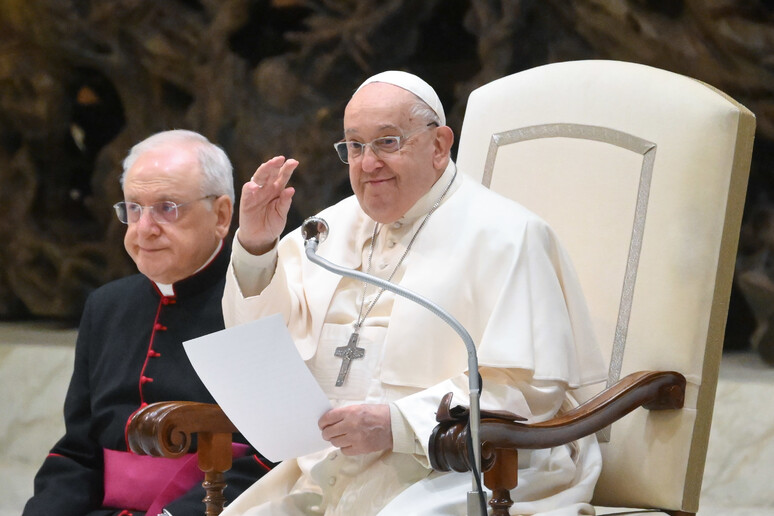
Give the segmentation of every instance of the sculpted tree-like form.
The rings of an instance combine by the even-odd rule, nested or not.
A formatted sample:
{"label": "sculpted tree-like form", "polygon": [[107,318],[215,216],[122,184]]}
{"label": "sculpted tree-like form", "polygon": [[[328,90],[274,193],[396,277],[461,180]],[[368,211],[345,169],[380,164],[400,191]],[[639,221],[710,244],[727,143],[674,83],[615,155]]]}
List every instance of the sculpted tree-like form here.
{"label": "sculpted tree-like form", "polygon": [[85,295],[98,285],[134,270],[122,248],[122,228],[109,209],[121,196],[118,178],[121,160],[130,146],[155,131],[176,127],[194,129],[223,145],[235,164],[238,185],[247,180],[257,164],[276,154],[292,155],[303,163],[292,181],[297,190],[291,225],[350,192],[346,174],[330,147],[341,136],[341,117],[346,100],[363,78],[381,69],[406,68],[424,77],[439,90],[453,128],[458,132],[469,91],[496,78],[544,63],[573,59],[603,58],[640,62],[695,77],[726,91],[757,113],[759,129],[751,179],[750,211],[741,253],[759,258],[739,261],[746,269],[757,271],[744,282],[746,298],[774,305],[774,288],[770,297],[760,285],[774,274],[760,257],[772,250],[774,240],[761,233],[773,186],[770,172],[774,142],[774,18],[766,0],[422,0],[180,0],[167,2],[56,0],[6,0],[0,4],[0,236],[0,319],[27,315],[77,319]]}

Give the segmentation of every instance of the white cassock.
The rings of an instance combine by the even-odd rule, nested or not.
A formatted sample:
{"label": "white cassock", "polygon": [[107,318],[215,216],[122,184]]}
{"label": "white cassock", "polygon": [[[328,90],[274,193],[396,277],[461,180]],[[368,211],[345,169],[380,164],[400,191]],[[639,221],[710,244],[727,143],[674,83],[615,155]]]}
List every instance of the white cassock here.
{"label": "white cassock", "polygon": [[[335,447],[282,463],[231,504],[222,515],[351,515],[465,514],[467,493],[471,488],[471,474],[432,472],[426,449],[441,397],[448,392],[454,392],[453,404],[468,404],[467,351],[458,334],[434,314],[410,301],[384,291],[363,324],[359,345],[365,349],[365,358],[352,361],[345,385],[335,386],[342,360],[334,356],[335,348],[347,344],[364,295],[364,283],[335,275],[306,260],[301,233],[297,230],[283,238],[273,252],[259,257],[251,256],[235,242],[222,305],[227,327],[281,312],[301,354],[334,406],[362,403],[389,403],[394,444],[392,450],[347,458]],[[533,421],[545,420],[572,404],[568,389],[601,381],[606,375],[577,278],[553,232],[542,220],[519,205],[492,192],[460,172],[442,202],[421,231],[392,280],[434,301],[460,321],[477,345],[483,383],[481,408],[509,410]],[[601,468],[600,454],[594,435],[572,445],[519,453],[519,485],[513,492],[513,514],[594,514],[588,503]],[[366,271],[374,224],[351,196],[319,214],[330,223],[330,235],[319,247],[318,254],[339,265]],[[434,186],[400,221],[380,228],[373,251],[371,273],[387,279],[431,207],[454,176],[455,166],[452,162]],[[379,290],[372,286],[365,293],[366,308]]]}

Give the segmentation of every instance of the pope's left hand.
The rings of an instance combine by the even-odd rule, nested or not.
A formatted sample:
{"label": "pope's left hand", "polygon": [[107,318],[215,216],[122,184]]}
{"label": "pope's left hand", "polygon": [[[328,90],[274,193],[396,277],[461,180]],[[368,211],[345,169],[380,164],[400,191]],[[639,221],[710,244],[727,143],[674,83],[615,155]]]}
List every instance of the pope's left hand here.
{"label": "pope's left hand", "polygon": [[391,428],[390,410],[388,405],[361,404],[335,408],[324,414],[318,421],[318,425],[322,432],[322,437],[341,450],[344,455],[357,455],[390,449],[392,449],[393,443]]}

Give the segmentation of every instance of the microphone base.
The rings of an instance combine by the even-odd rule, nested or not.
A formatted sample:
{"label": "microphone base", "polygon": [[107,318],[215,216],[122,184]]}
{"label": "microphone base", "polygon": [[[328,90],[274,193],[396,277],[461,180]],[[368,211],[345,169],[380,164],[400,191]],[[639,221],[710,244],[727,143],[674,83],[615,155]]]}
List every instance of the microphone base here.
{"label": "microphone base", "polygon": [[[469,491],[467,494],[467,516],[486,516],[486,513],[482,514],[481,512],[480,497],[480,493],[477,491]],[[486,499],[485,492],[484,494]]]}

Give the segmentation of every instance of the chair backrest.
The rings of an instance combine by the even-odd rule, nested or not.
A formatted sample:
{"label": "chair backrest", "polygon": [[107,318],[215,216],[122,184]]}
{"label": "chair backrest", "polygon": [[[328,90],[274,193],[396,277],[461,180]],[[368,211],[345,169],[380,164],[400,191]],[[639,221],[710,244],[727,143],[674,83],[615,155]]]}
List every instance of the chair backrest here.
{"label": "chair backrest", "polygon": [[511,75],[479,88],[470,94],[460,138],[457,166],[492,189],[525,205],[552,225],[572,257],[586,295],[598,340],[610,363],[610,383],[631,372],[645,370],[676,370],[687,378],[686,406],[680,411],[650,412],[640,408],[615,424],[602,439],[603,469],[593,503],[608,506],[649,507],[697,512],[740,224],[750,164],[755,118],[751,112],[721,92],[699,81],[652,67],[625,62],[594,60],[551,64]]}

